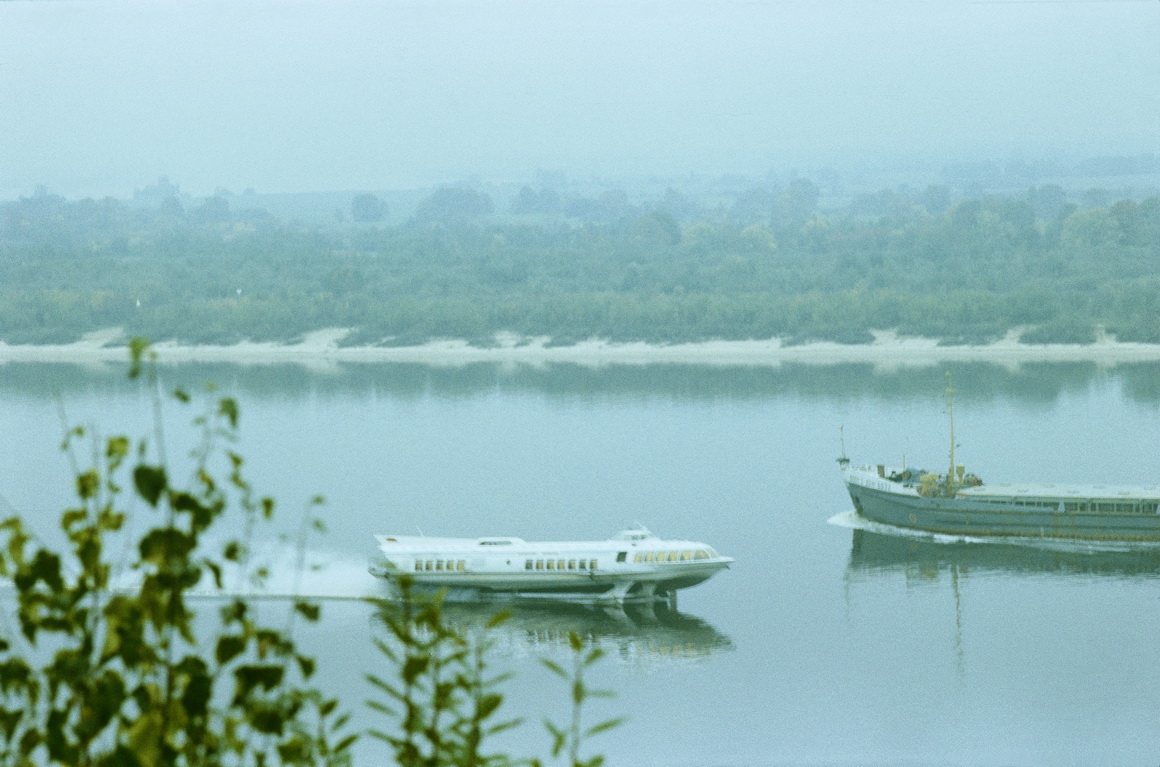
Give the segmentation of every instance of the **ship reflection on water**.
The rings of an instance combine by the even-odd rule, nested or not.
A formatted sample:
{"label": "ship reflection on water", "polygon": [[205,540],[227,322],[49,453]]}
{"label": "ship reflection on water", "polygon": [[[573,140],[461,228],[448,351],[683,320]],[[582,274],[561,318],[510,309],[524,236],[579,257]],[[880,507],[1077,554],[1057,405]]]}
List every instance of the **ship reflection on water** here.
{"label": "ship reflection on water", "polygon": [[1107,547],[1077,544],[1013,543],[952,539],[938,539],[901,534],[896,535],[854,528],[847,574],[855,578],[890,573],[902,573],[910,580],[932,580],[947,574],[987,573],[1017,575],[1104,576],[1115,578],[1160,578],[1160,548],[1154,545]]}
{"label": "ship reflection on water", "polygon": [[[1080,609],[1096,613],[1105,608],[1108,622],[1136,612],[1138,590],[1120,588],[1130,582],[1147,584],[1160,578],[1160,548],[1154,544],[1095,545],[1037,539],[1022,541],[936,537],[854,528],[845,578],[848,600],[866,587],[894,604],[899,576],[906,590],[934,596],[925,620],[909,623],[896,615],[886,618],[890,626],[930,631],[947,626],[940,617],[947,596],[953,609],[951,649],[955,671],[965,680],[969,665],[968,654],[984,663],[990,652],[1008,658],[1012,650],[1002,644],[1001,634],[984,628],[1008,621],[1012,610],[1024,610],[1035,618],[1026,623],[1054,640],[1066,629],[1074,629],[1072,616]],[[1051,604],[1051,594],[1066,594],[1067,611],[1039,610],[1041,604]],[[1081,653],[1087,643],[1076,642],[1073,651]],[[1077,599],[1078,594],[1092,593],[1085,601]],[[984,598],[964,599],[969,593]],[[1052,587],[1067,586],[1063,592]],[[1069,588],[1078,583],[1083,589]],[[1101,625],[1097,619],[1088,625]]]}
{"label": "ship reflection on water", "polygon": [[[696,662],[720,652],[734,649],[731,639],[700,618],[678,611],[664,601],[633,603],[621,605],[554,599],[495,598],[464,602],[445,602],[442,609],[445,622],[461,634],[470,635],[486,631],[496,653],[513,657],[540,656],[557,652],[570,654],[569,635],[574,632],[587,644],[602,648],[608,657],[628,664],[645,665]],[[494,615],[504,611],[511,616],[496,627],[487,627]]]}

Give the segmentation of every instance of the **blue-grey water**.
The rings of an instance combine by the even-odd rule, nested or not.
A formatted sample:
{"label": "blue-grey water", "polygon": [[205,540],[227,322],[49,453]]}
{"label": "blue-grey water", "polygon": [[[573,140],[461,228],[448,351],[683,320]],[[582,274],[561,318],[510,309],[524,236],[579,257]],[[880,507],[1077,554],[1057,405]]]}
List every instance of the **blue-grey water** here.
{"label": "blue-grey water", "polygon": [[[496,637],[496,663],[517,673],[506,689],[508,711],[529,721],[500,744],[517,756],[547,755],[542,718],[563,719],[568,701],[562,682],[539,665],[537,656],[563,657],[567,632],[576,630],[609,651],[593,680],[617,694],[593,707],[591,721],[625,713],[630,721],[590,742],[615,765],[711,767],[741,765],[1133,765],[1160,763],[1160,551],[1021,546],[890,536],[835,524],[851,508],[834,463],[843,448],[854,461],[896,461],[942,469],[948,457],[944,367],[882,371],[862,365],[755,369],[669,366],[433,369],[419,366],[190,366],[161,369],[164,385],[195,388],[209,379],[242,404],[240,451],[255,486],[279,499],[280,530],[292,539],[311,496],[322,495],[329,534],[309,540],[310,560],[327,565],[292,584],[318,596],[358,596],[377,586],[364,575],[376,532],[562,539],[604,537],[640,522],[661,535],[704,540],[737,560],[732,569],[679,596],[678,613],[604,612],[582,607],[521,607]],[[1158,366],[1031,365],[1018,368],[955,365],[957,459],[985,479],[1155,484],[1160,476],[1160,370]],[[62,418],[103,432],[154,436],[150,399],[126,382],[121,367],[0,365],[0,497],[51,535],[52,521],[69,499],[69,468],[59,450]],[[362,674],[385,669],[372,645],[371,609],[357,600],[326,601],[323,622],[299,637],[318,655],[323,680],[355,711],[358,724],[383,724],[361,706],[371,694]],[[185,412],[167,405],[164,436],[171,463],[178,464],[194,443]],[[466,628],[483,624],[490,608],[459,607],[450,616]],[[374,740],[359,745],[359,764],[390,763]],[[294,548],[269,533],[271,551]]]}

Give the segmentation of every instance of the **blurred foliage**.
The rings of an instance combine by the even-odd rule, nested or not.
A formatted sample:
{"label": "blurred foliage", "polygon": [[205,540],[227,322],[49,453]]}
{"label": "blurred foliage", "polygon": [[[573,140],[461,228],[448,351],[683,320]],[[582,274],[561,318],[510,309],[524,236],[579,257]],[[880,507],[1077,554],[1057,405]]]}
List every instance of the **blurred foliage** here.
{"label": "blurred foliage", "polygon": [[[380,696],[367,704],[390,724],[387,729],[371,729],[370,734],[390,746],[399,767],[543,767],[541,759],[514,759],[507,754],[485,752],[490,737],[523,724],[521,719],[498,719],[504,699],[500,690],[511,674],[493,672],[488,658],[494,644],[488,632],[510,619],[510,612],[497,612],[479,632],[460,630],[444,617],[443,592],[420,591],[405,573],[394,579],[396,598],[377,601],[379,622],[387,631],[375,642],[391,675],[369,673],[365,676]],[[540,659],[546,667],[564,680],[570,693],[571,713],[568,723],[563,726],[546,719],[544,723],[551,737],[551,762],[562,762],[569,767],[599,767],[605,762],[602,755],[581,759],[582,746],[589,738],[621,725],[623,718],[606,720],[594,725],[583,726],[584,705],[594,697],[613,697],[610,691],[593,689],[585,683],[585,672],[603,656],[603,650],[586,644],[574,631],[568,636],[572,659],[571,669],[547,658]]]}
{"label": "blurred foliage", "polygon": [[[120,436],[89,440],[83,428],[69,430],[64,444],[74,470],[77,503],[59,515],[65,543],[58,549],[42,543],[19,516],[0,522],[0,573],[12,586],[19,632],[0,635],[0,760],[3,764],[140,767],[160,765],[348,765],[355,735],[342,735],[345,717],[337,712],[338,703],[313,686],[314,659],[299,653],[291,634],[294,618],[317,621],[321,610],[315,603],[296,601],[286,630],[260,624],[248,600],[227,593],[223,584],[232,571],[260,578],[261,570],[251,557],[254,530],[274,515],[274,501],[256,495],[243,474],[243,460],[228,448],[237,433],[238,407],[232,399],[221,398],[195,419],[202,436],[193,456],[190,487],[178,487],[169,481],[178,468],[167,463],[161,423],[152,444]],[[162,400],[143,341],[132,342],[132,377],[145,373],[158,412]],[[216,623],[190,606],[194,593],[220,596],[223,605]],[[241,532],[236,537],[220,532],[240,522]],[[192,397],[178,390],[173,401],[185,405]],[[228,509],[242,518],[224,522]]]}
{"label": "blurred foliage", "polygon": [[714,206],[690,200],[671,190],[652,204],[636,204],[614,189],[589,200],[526,187],[500,215],[487,193],[449,187],[434,191],[405,222],[385,227],[361,221],[325,228],[284,221],[257,209],[233,210],[223,197],[185,206],[172,196],[151,207],[40,195],[0,205],[0,338],[10,343],[65,342],[97,328],[120,327],[128,334],[189,342],[292,341],[315,329],[350,327],[349,344],[408,344],[446,336],[488,344],[499,330],[571,343],[592,337],[663,342],[780,337],[791,343],[820,340],[862,344],[874,329],[938,338],[949,343],[980,343],[1023,329],[1034,342],[1085,342],[1102,328],[1125,341],[1160,342],[1160,199],[1123,200],[1079,207],[1056,186],[1037,187],[1022,196],[954,200],[944,187],[863,195],[823,209],[817,187],[801,178],[782,189],[749,188]]}
{"label": "blurred foliage", "polygon": [[[399,767],[490,767],[513,763],[503,754],[484,754],[485,739],[519,724],[519,720],[494,721],[504,700],[498,689],[510,675],[491,675],[487,654],[493,643],[486,635],[468,637],[451,627],[443,618],[441,598],[425,598],[412,592],[407,578],[401,580],[401,597],[398,601],[380,600],[378,615],[388,634],[375,642],[397,679],[369,672],[365,677],[385,699],[369,701],[368,706],[388,719],[392,726],[386,730],[372,729],[370,734],[390,745]],[[505,620],[501,613],[488,624],[489,629]]]}

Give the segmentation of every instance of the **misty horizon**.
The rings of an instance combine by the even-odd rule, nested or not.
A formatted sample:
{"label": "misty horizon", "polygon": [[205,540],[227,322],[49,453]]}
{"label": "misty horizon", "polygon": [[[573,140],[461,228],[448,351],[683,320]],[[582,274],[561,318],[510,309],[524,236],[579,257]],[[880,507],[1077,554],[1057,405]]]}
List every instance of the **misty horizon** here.
{"label": "misty horizon", "polygon": [[7,113],[0,134],[0,199],[12,199],[41,187],[66,196],[126,196],[166,175],[198,197],[220,189],[288,192],[425,188],[475,178],[518,183],[546,170],[576,178],[787,174],[825,168],[1076,162],[1088,157],[1156,155],[1160,108],[1160,7],[1155,3],[828,3],[662,1],[628,6],[604,0],[542,4],[525,0],[391,3],[254,0],[240,4],[130,0],[9,1],[0,4],[0,101]]}

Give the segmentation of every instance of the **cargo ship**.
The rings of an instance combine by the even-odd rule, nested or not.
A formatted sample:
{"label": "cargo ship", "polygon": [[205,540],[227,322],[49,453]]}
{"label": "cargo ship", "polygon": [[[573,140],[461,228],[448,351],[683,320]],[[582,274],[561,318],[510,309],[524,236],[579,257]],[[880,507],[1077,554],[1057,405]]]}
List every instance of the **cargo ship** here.
{"label": "cargo ship", "polygon": [[898,528],[957,536],[1042,538],[1118,542],[1160,542],[1160,486],[1135,486],[1027,483],[988,484],[955,462],[953,406],[953,385],[947,388],[947,411],[950,418],[950,461],[945,474],[910,466],[880,464],[854,467],[844,453],[839,461],[844,481],[858,515],[868,520]]}

